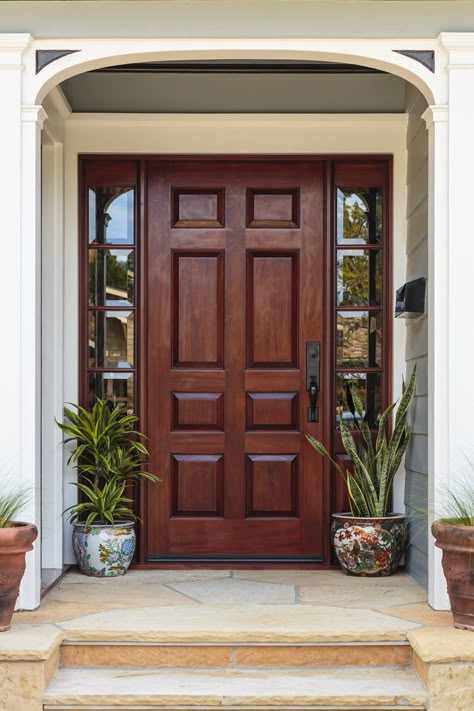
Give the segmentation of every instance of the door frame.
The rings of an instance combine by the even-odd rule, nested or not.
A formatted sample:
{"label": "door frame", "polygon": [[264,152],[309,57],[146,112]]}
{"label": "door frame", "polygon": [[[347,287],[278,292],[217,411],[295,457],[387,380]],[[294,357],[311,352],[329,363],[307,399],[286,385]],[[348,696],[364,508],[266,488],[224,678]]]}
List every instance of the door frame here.
{"label": "door frame", "polygon": [[[147,161],[187,161],[191,160],[276,162],[281,161],[322,162],[324,167],[324,238],[323,251],[326,270],[331,276],[323,295],[323,322],[330,331],[330,336],[325,342],[326,377],[330,386],[327,401],[331,416],[326,419],[324,428],[326,441],[334,455],[341,454],[340,439],[330,425],[335,408],[335,301],[334,297],[335,275],[335,214],[334,167],[336,163],[380,164],[385,166],[384,203],[383,297],[384,367],[382,382],[382,407],[391,402],[392,382],[392,232],[393,210],[393,156],[389,154],[208,154],[184,154],[94,153],[78,155],[79,183],[79,237],[78,244],[79,286],[78,303],[79,347],[78,390],[80,403],[85,406],[88,398],[86,349],[88,288],[87,281],[86,201],[84,191],[84,168],[92,162],[137,161],[137,194],[135,215],[137,259],[135,285],[136,314],[142,315],[135,321],[136,337],[136,373],[142,373],[135,381],[138,388],[137,407],[141,429],[147,433],[145,383],[143,373],[147,372],[146,353],[146,334],[142,322],[146,323],[147,297],[145,260],[147,249],[147,217],[145,205]],[[326,563],[313,563],[292,562],[278,563],[241,562],[231,563],[233,568],[245,567],[310,568],[325,569],[334,567],[329,534],[331,515],[335,506],[344,500],[344,491],[337,477],[331,476],[329,462],[323,462],[325,500],[324,553]],[[229,562],[170,562],[146,563],[144,521],[139,522],[136,568],[158,568],[229,567]],[[145,501],[145,487],[141,486],[137,499],[139,512],[144,511]]]}

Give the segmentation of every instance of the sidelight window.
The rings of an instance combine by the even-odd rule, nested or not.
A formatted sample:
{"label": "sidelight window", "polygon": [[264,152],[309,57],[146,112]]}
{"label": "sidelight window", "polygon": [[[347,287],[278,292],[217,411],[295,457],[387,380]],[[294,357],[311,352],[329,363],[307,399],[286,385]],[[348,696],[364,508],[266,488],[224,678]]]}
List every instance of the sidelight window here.
{"label": "sidelight window", "polygon": [[135,322],[136,300],[135,282],[136,270],[136,192],[133,186],[90,186],[87,191],[87,264],[88,268],[86,289],[88,314],[87,337],[87,382],[89,401],[93,402],[96,397],[103,398],[132,410],[136,408],[135,386],[136,372],[136,335]]}
{"label": "sidelight window", "polygon": [[384,324],[384,232],[383,187],[336,187],[335,292],[335,374],[336,428],[342,419],[351,425],[353,421],[349,400],[349,391],[351,387],[356,390],[363,404],[365,417],[371,427],[376,426],[381,409],[385,341]]}

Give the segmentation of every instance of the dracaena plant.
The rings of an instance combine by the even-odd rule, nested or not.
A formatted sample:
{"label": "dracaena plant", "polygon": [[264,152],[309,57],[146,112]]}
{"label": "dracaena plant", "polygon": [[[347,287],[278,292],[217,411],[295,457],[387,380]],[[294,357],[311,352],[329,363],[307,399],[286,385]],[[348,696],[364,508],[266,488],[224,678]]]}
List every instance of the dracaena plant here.
{"label": "dracaena plant", "polygon": [[348,495],[351,512],[354,516],[376,518],[387,516],[394,478],[410,440],[411,430],[407,422],[408,412],[416,390],[416,367],[407,385],[403,382],[402,393],[396,413],[392,434],[388,437],[388,429],[390,417],[396,406],[396,402],[392,403],[380,416],[376,435],[371,431],[365,418],[362,403],[355,389],[349,386],[348,401],[357,434],[358,443],[347,423],[340,419],[340,430],[343,447],[351,460],[351,468],[344,471],[320,442],[305,432],[306,437],[315,450],[332,463],[336,471],[344,480]]}
{"label": "dracaena plant", "polygon": [[79,475],[79,481],[74,483],[83,496],[80,502],[66,509],[72,522],[82,520],[88,524],[95,522],[111,523],[125,519],[135,520],[137,517],[129,506],[133,502],[126,494],[128,484],[143,479],[155,482],[160,479],[144,469],[148,451],[143,442],[145,436],[134,427],[139,418],[130,414],[121,406],[112,406],[108,401],[97,399],[90,411],[76,404],[64,408],[64,422],[57,424],[64,435],[63,443],[75,442],[67,463],[73,464]]}

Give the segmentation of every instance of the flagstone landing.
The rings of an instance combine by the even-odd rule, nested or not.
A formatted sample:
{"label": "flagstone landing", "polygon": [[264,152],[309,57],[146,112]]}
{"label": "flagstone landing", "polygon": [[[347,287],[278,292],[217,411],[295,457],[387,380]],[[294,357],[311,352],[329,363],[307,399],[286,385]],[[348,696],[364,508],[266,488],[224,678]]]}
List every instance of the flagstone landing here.
{"label": "flagstone landing", "polygon": [[15,613],[11,632],[0,635],[0,681],[2,685],[1,711],[43,711],[47,709],[106,708],[185,708],[223,705],[241,709],[269,706],[283,710],[301,704],[315,708],[408,708],[435,711],[463,711],[474,708],[474,634],[452,630],[451,614],[433,611],[427,604],[425,592],[403,571],[389,578],[370,579],[346,577],[341,571],[168,571],[131,571],[122,577],[110,579],[89,578],[70,571],[46,596],[37,611]]}

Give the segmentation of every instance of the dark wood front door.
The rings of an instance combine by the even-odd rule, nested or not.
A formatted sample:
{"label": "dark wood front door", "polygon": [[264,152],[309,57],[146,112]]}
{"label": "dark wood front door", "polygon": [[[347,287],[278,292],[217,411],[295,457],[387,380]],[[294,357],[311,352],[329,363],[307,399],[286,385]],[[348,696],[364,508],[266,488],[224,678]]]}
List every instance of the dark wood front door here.
{"label": "dark wood front door", "polygon": [[151,453],[150,470],[161,475],[162,484],[148,486],[143,514],[146,560],[153,562],[257,561],[264,562],[324,562],[330,503],[321,460],[306,444],[301,428],[320,438],[325,438],[326,389],[322,387],[319,398],[319,423],[307,423],[306,341],[321,341],[321,380],[327,380],[326,333],[323,322],[324,284],[328,281],[324,257],[324,162],[283,159],[275,161],[236,160],[150,161],[148,165],[146,281],[147,309],[144,340],[146,353],[146,423]]}

